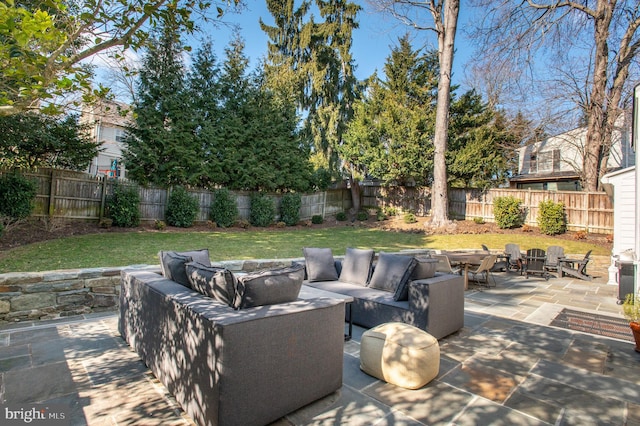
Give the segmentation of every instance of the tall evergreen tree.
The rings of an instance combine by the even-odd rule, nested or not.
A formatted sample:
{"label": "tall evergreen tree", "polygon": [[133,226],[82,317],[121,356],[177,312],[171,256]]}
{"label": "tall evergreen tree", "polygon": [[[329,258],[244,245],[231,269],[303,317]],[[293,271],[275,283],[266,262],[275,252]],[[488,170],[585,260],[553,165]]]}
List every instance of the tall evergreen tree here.
{"label": "tall evergreen tree", "polygon": [[181,57],[183,48],[177,26],[167,22],[160,32],[153,37],[143,62],[138,89],[137,101],[134,106],[135,123],[127,129],[126,146],[123,156],[129,177],[142,184],[151,183],[167,187],[173,185],[184,185],[197,183],[202,174],[200,160],[202,152],[194,136],[195,127],[189,93],[185,86],[185,71]]}

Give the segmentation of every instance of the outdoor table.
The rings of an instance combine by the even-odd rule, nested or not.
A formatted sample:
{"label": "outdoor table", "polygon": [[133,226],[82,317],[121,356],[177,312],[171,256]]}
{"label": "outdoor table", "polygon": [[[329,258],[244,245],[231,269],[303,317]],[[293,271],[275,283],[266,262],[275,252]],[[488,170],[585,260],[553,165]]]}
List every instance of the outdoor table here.
{"label": "outdoor table", "polygon": [[353,326],[351,309],[354,299],[352,296],[336,293],[306,285],[302,285],[298,298],[303,299],[320,298],[320,297],[344,300],[346,307],[346,312],[348,319],[348,332],[345,336],[345,341],[351,340],[352,336],[352,330]]}
{"label": "outdoor table", "polygon": [[490,254],[487,253],[443,253],[448,257],[449,261],[452,265],[459,265],[464,266],[464,270],[463,274],[464,280],[464,287],[466,291],[468,288],[468,270],[471,265],[480,265],[486,256]]}

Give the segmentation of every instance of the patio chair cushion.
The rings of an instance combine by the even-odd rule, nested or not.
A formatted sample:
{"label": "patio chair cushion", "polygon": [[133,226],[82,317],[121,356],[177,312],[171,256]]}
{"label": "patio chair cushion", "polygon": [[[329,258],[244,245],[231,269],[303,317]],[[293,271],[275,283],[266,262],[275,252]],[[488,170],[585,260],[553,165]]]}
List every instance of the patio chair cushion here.
{"label": "patio chair cushion", "polygon": [[368,287],[389,292],[394,293],[394,300],[408,300],[408,281],[416,265],[416,260],[412,257],[392,254],[380,252],[373,274],[369,282]]}
{"label": "patio chair cushion", "polygon": [[440,363],[440,348],[436,338],[423,330],[404,323],[392,322],[379,325],[364,332],[361,338],[360,353],[360,366],[361,370],[372,376],[398,386],[410,389],[417,389],[425,385],[438,375]]}
{"label": "patio chair cushion", "polygon": [[306,270],[307,276],[307,280],[311,282],[318,281],[333,281],[338,280],[338,273],[335,266],[335,262],[331,248],[303,248],[303,252],[305,259]]}
{"label": "patio chair cushion", "polygon": [[342,269],[339,277],[339,281],[366,286],[369,280],[371,272],[371,267],[374,255],[374,250],[370,249],[365,249],[347,248],[344,259],[342,263]]}
{"label": "patio chair cushion", "polygon": [[295,301],[298,297],[304,277],[304,265],[293,265],[288,267],[269,269],[260,271],[240,276],[236,279],[235,293],[235,297],[233,305],[234,309],[239,309],[290,302]]}
{"label": "patio chair cushion", "polygon": [[188,279],[185,268],[185,264],[192,261],[196,261],[206,266],[211,266],[208,249],[201,249],[199,250],[195,250],[182,252],[168,251],[160,251],[158,254],[163,276],[169,279],[179,283],[187,287],[192,287]]}
{"label": "patio chair cushion", "polygon": [[409,279],[409,281],[425,279],[431,278],[435,276],[436,268],[438,261],[434,258],[423,256],[415,256],[416,265]]}
{"label": "patio chair cushion", "polygon": [[191,288],[206,296],[210,297],[232,307],[235,297],[235,279],[231,271],[225,268],[203,265],[197,262],[188,262],[185,266],[186,272]]}

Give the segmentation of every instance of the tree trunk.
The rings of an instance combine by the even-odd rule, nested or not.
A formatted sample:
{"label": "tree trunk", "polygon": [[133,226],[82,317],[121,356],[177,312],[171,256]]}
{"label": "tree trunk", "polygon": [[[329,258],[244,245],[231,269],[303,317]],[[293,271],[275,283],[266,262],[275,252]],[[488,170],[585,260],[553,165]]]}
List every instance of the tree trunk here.
{"label": "tree trunk", "polygon": [[459,11],[459,0],[447,0],[444,6],[444,20],[434,16],[438,37],[438,44],[440,72],[440,77],[438,87],[434,141],[434,179],[432,188],[431,213],[431,225],[436,226],[442,226],[448,223],[448,205],[446,157],[448,133],[450,98],[451,76],[453,60],[455,36]]}
{"label": "tree trunk", "polygon": [[350,190],[352,201],[351,217],[352,221],[355,218],[361,207],[361,202],[360,198],[361,192],[361,188],[359,184],[359,180],[350,175],[349,180],[350,186]]}

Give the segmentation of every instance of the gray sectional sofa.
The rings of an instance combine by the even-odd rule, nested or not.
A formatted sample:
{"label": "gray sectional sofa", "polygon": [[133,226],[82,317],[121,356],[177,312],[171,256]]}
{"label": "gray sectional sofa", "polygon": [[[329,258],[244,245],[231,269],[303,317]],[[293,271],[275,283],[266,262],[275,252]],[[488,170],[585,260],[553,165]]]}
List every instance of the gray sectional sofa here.
{"label": "gray sectional sofa", "polygon": [[[286,302],[261,299],[258,282],[264,287],[289,285],[289,278],[260,272],[250,279],[237,279],[237,288],[243,295],[240,300],[227,292],[225,277],[232,274],[197,264],[203,274],[198,288],[209,285],[207,295],[173,279],[184,280],[186,274],[174,275],[170,279],[158,272],[127,270],[122,272],[119,328],[122,336],[198,425],[262,425],[270,423],[303,406],[338,390],[342,384],[345,305],[343,301],[332,299],[295,300]],[[163,261],[164,275],[173,275],[165,267],[180,256]],[[298,273],[289,269],[286,274],[290,278]],[[276,292],[277,298],[282,299],[285,292]],[[233,306],[221,302],[226,297]],[[297,289],[303,280],[301,274]],[[186,261],[194,259],[187,255]]]}
{"label": "gray sectional sofa", "polygon": [[369,328],[388,322],[403,322],[420,328],[439,339],[457,331],[464,326],[464,282],[462,276],[435,272],[435,260],[409,254],[396,254],[380,253],[376,263],[373,250],[347,249],[344,259],[333,258],[330,249],[306,248],[302,250],[305,256],[306,276],[305,285],[333,292],[352,296],[354,300],[351,309],[353,323]]}

